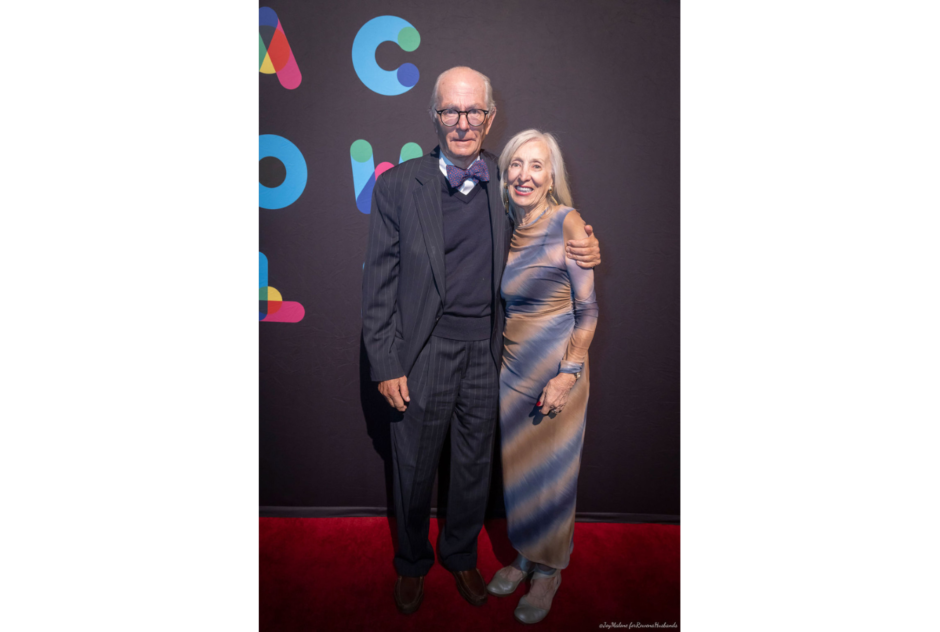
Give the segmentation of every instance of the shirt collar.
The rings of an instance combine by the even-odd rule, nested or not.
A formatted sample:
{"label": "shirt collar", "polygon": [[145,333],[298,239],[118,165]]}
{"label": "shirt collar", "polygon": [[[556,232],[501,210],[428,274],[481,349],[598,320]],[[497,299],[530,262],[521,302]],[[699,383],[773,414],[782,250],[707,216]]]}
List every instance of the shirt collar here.
{"label": "shirt collar", "polygon": [[[441,170],[446,174],[446,166],[449,165],[455,166],[453,162],[448,159],[442,150],[440,153],[440,158],[439,162]],[[471,165],[476,162],[482,160],[482,152],[471,164]],[[469,164],[467,170],[470,166]]]}

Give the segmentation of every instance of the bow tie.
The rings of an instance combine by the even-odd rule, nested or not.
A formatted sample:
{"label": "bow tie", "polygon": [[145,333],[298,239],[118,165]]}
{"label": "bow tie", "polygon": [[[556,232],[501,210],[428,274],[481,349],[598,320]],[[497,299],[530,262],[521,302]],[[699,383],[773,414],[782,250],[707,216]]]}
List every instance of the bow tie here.
{"label": "bow tie", "polygon": [[476,182],[488,182],[490,178],[485,162],[482,160],[477,160],[466,170],[460,168],[453,165],[446,165],[447,179],[451,187],[456,188],[460,186],[465,180],[472,179]]}

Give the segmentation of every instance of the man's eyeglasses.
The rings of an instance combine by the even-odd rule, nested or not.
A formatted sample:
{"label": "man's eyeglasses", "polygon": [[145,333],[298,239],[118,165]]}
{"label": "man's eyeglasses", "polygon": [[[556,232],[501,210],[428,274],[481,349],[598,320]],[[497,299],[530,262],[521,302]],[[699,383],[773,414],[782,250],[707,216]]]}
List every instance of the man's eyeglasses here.
{"label": "man's eyeglasses", "polygon": [[484,122],[490,110],[472,109],[468,111],[459,111],[452,109],[435,110],[443,125],[450,127],[456,126],[459,121],[460,115],[465,115],[469,125],[474,127],[481,126]]}

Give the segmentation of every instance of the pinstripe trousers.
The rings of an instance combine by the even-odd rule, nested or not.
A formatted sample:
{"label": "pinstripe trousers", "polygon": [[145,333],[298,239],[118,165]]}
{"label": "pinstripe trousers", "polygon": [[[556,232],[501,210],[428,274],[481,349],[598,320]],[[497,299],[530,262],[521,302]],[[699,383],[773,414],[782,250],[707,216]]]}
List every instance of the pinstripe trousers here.
{"label": "pinstripe trousers", "polygon": [[391,439],[393,463],[393,491],[397,522],[398,546],[394,562],[398,573],[405,576],[424,576],[434,564],[434,550],[428,539],[432,490],[444,440],[449,428],[451,435],[450,489],[447,513],[439,544],[440,560],[447,569],[457,571],[475,569],[477,560],[477,538],[482,527],[490,482],[492,456],[499,397],[498,371],[490,350],[490,340],[458,341],[432,336],[418,356],[407,383],[411,400],[404,414],[395,412],[391,427]]}

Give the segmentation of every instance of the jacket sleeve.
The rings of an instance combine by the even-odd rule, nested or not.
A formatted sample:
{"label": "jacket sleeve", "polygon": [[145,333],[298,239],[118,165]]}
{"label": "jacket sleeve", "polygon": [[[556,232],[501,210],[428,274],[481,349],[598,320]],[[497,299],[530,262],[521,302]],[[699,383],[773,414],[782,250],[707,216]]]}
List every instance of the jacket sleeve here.
{"label": "jacket sleeve", "polygon": [[363,273],[362,304],[363,339],[371,367],[371,378],[375,381],[384,381],[404,376],[399,357],[399,349],[401,342],[398,303],[398,279],[400,264],[398,210],[393,202],[389,199],[387,178],[379,177],[373,190],[369,227],[369,234]]}

